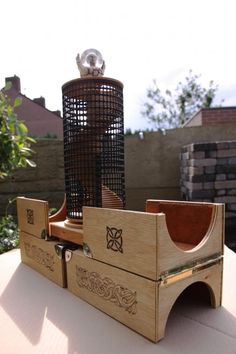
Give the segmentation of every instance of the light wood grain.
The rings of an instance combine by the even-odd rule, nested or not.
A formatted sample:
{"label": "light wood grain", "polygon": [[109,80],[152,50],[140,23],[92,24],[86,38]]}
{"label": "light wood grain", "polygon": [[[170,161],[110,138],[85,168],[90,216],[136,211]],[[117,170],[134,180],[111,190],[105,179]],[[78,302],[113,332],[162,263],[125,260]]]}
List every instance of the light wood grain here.
{"label": "light wood grain", "polygon": [[49,217],[49,222],[51,222],[62,221],[66,219],[66,196],[65,194],[63,203],[60,209],[54,214],[50,216]]}
{"label": "light wood grain", "polygon": [[78,228],[66,226],[63,220],[58,222],[50,222],[49,225],[49,232],[50,236],[58,237],[59,238],[63,240],[72,242],[76,244],[81,245],[83,244],[83,230]]}
{"label": "light wood grain", "polygon": [[[157,249],[157,273],[160,274],[169,270],[197,260],[198,259],[202,259],[218,254],[223,254],[224,234],[224,206],[221,204],[214,204],[213,214],[209,223],[209,227],[207,232],[200,243],[192,249],[188,250],[184,250],[178,247],[178,243],[173,242],[167,226],[165,214],[158,214],[157,231],[157,238],[158,242]],[[199,219],[199,224],[201,221]]]}
{"label": "light wood grain", "polygon": [[18,223],[20,230],[26,232],[39,238],[45,238],[48,233],[49,226],[48,219],[48,202],[46,201],[27,198],[21,197],[17,197],[17,207]]}
{"label": "light wood grain", "polygon": [[50,241],[46,241],[21,231],[20,234],[20,240],[21,258],[22,262],[26,264],[49,279],[57,284],[62,287],[66,287],[66,276],[65,261],[59,258],[56,253],[55,246],[59,242]]}
{"label": "light wood grain", "polygon": [[147,200],[146,205],[146,212],[161,213],[165,214],[167,227],[171,237],[174,242],[178,242],[184,244],[190,244],[192,248],[198,245],[205,236],[210,226],[212,217],[214,217],[215,204],[211,203],[190,202],[182,201],[151,200]]}
{"label": "light wood grain", "polygon": [[223,263],[219,262],[218,264],[212,266],[198,272],[187,278],[166,286],[158,286],[158,301],[156,310],[157,326],[156,340],[158,341],[164,337],[166,324],[171,310],[174,304],[182,292],[192,284],[197,282],[201,282],[207,285],[209,291],[211,302],[212,307],[216,308],[221,305],[222,297],[222,283]]}
{"label": "light wood grain", "polygon": [[157,235],[157,215],[153,214],[131,211],[118,210],[84,207],[83,211],[84,219],[84,241],[89,247],[93,258],[140,275],[153,279],[157,279],[156,259]]}
{"label": "light wood grain", "polygon": [[[223,268],[222,261],[199,270],[193,273],[189,271],[185,278],[178,277],[177,281],[165,284],[163,281],[153,281],[103,263],[87,257],[80,250],[74,251],[66,251],[68,287],[69,291],[116,319],[122,323],[153,341],[156,342],[164,337],[166,324],[171,310],[174,304],[182,292],[192,284],[199,282],[203,283],[208,287],[212,307],[216,307],[220,306],[222,297],[222,272]],[[118,295],[121,288],[123,289],[123,294],[127,294],[127,299],[132,299],[132,294],[136,294],[136,304],[135,311],[129,313],[122,305],[122,301],[118,304],[115,297],[109,296],[114,291]]]}
{"label": "light wood grain", "polygon": [[[134,330],[154,341],[156,340],[156,313],[155,308],[157,300],[156,287],[156,282],[141,277],[89,258],[83,255],[83,252],[78,251],[66,251],[66,258],[72,258],[67,262],[68,288],[71,292]],[[78,274],[79,268],[84,270],[84,286],[79,285],[78,280]],[[122,305],[130,302],[134,295],[137,302],[135,306],[129,308],[130,312]]]}
{"label": "light wood grain", "polygon": [[[18,198],[18,214],[21,230],[21,251],[22,261],[61,286],[66,286],[66,273],[68,282],[68,289],[73,293],[144,336],[155,342],[163,338],[168,317],[173,305],[181,293],[192,284],[196,282],[201,282],[207,285],[211,298],[212,307],[216,307],[221,304],[222,294],[222,264],[221,257],[223,253],[224,235],[224,204],[207,204],[169,201],[152,201],[146,205],[149,212],[140,212],[88,207],[84,207],[83,212],[84,221],[83,229],[72,227],[63,221],[48,222],[47,202]],[[81,245],[85,246],[91,258],[85,256],[81,250],[71,251],[67,249],[66,254],[67,263],[57,257],[55,250],[55,242],[48,242],[39,239],[40,231],[43,226],[47,228],[49,224],[49,235]],[[27,221],[27,211],[33,212],[33,223]],[[201,222],[201,213],[207,208],[203,225],[198,226]],[[34,236],[26,233],[25,229],[31,231]]]}
{"label": "light wood grain", "polygon": [[[93,258],[137,274],[156,280],[165,272],[193,262],[197,260],[223,253],[224,235],[224,208],[223,204],[212,204],[208,205],[211,211],[208,215],[208,227],[205,235],[201,236],[198,243],[196,245],[197,234],[198,230],[195,224],[195,235],[191,244],[191,233],[186,241],[186,231],[181,240],[181,233],[178,234],[178,241],[175,241],[169,231],[166,220],[167,215],[163,213],[146,213],[129,211],[84,207],[84,241],[89,247]],[[184,202],[185,209],[188,205],[194,214],[196,204]],[[183,221],[175,217],[176,228],[180,226],[176,223]],[[181,229],[188,228],[187,219],[184,226],[183,224]],[[197,221],[201,224],[201,218]],[[171,203],[175,205],[173,201]]]}

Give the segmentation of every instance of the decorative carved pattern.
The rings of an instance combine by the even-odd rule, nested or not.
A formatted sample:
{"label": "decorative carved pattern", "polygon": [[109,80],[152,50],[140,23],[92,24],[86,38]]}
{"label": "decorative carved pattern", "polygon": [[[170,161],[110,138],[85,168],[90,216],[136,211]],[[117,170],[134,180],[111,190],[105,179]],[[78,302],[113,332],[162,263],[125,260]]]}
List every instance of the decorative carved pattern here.
{"label": "decorative carved pattern", "polygon": [[26,209],[27,223],[30,224],[34,225],[34,211],[31,209]]}
{"label": "decorative carved pattern", "polygon": [[50,253],[45,251],[39,247],[35,246],[37,245],[32,245],[28,242],[24,242],[24,246],[27,257],[28,257],[32,259],[39,264],[43,265],[46,268],[52,272],[54,272],[55,268],[54,267],[55,263],[54,259],[54,255],[50,254]]}
{"label": "decorative carved pattern", "polygon": [[109,301],[120,307],[121,307],[127,311],[131,314],[136,314],[137,310],[137,293],[132,291],[127,288],[123,287],[122,285],[116,284],[108,277],[102,278],[98,273],[94,272],[90,272],[82,267],[76,266],[76,281],[79,287],[85,288],[90,291],[101,297],[105,300]]}
{"label": "decorative carved pattern", "polygon": [[106,228],[107,232],[106,236],[107,244],[107,249],[110,249],[116,252],[118,251],[122,253],[123,253],[123,247],[122,249],[123,242],[122,233],[122,229],[118,229],[113,227],[111,228],[107,226]]}

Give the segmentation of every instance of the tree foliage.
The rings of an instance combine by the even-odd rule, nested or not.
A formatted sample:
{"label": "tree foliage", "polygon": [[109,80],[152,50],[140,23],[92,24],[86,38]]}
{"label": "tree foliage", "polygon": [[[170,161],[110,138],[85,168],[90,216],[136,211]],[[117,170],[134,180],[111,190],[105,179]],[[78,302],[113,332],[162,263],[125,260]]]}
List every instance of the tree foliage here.
{"label": "tree foliage", "polygon": [[35,163],[29,159],[33,152],[31,148],[31,143],[36,141],[28,136],[28,130],[26,126],[23,121],[19,120],[14,110],[17,107],[21,104],[21,100],[18,96],[15,100],[13,104],[11,104],[5,93],[9,89],[10,88],[6,86],[4,90],[0,91],[0,178],[4,178],[12,173],[16,169],[23,167],[27,167],[29,165],[33,167],[35,166]]}
{"label": "tree foliage", "polygon": [[144,104],[141,114],[157,129],[180,127],[199,110],[202,108],[208,108],[212,106],[218,87],[211,79],[207,88],[203,87],[199,82],[200,75],[195,75],[190,69],[189,73],[184,82],[179,82],[173,93],[167,89],[163,95],[157,84],[157,80],[153,80],[153,84],[152,87],[147,89],[147,100]]}
{"label": "tree foliage", "polygon": [[6,215],[0,219],[0,254],[1,254],[10,250],[18,246],[19,244],[19,232],[18,227],[12,215]]}

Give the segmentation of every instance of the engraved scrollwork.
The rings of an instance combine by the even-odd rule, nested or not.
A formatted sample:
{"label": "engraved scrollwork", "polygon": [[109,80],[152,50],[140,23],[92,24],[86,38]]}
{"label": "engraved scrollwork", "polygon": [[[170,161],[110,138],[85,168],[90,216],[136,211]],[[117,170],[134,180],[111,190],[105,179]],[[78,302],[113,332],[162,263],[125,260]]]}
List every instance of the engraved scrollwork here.
{"label": "engraved scrollwork", "polygon": [[54,255],[50,254],[50,253],[45,251],[41,248],[31,244],[28,242],[24,242],[25,254],[26,252],[27,257],[28,257],[34,260],[35,262],[44,266],[49,270],[53,272],[55,271],[54,266],[55,264]]}
{"label": "engraved scrollwork", "polygon": [[137,310],[137,295],[136,291],[132,291],[129,289],[122,286],[123,285],[116,284],[108,277],[103,278],[96,272],[90,272],[82,267],[76,266],[76,281],[79,287],[85,288],[101,297],[105,300],[112,302],[118,306],[121,307],[131,314],[136,314]]}

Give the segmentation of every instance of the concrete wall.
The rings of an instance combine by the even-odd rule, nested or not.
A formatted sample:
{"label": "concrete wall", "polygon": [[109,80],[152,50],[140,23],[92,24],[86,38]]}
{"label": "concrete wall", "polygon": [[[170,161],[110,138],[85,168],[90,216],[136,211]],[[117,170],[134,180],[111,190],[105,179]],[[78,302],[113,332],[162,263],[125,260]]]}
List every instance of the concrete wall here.
{"label": "concrete wall", "polygon": [[[144,138],[142,141],[138,135],[126,137],[125,142],[126,188],[127,209],[140,210],[144,210],[146,199],[150,198],[167,199],[181,199],[180,190],[180,162],[179,157],[182,146],[196,142],[204,142],[215,141],[234,140],[236,135],[236,125],[226,124],[209,127],[193,127],[167,130],[165,136],[162,132],[144,133]],[[48,200],[51,207],[59,207],[63,201],[64,193],[63,145],[62,141],[58,140],[41,140],[33,147],[36,152],[34,159],[37,164],[37,169],[30,168],[17,171],[12,179],[4,182],[0,182],[0,214],[3,214],[5,206],[9,197],[13,197],[20,195],[41,199]]]}
{"label": "concrete wall", "polygon": [[145,200],[149,198],[168,199],[181,199],[180,190],[180,155],[181,147],[190,143],[215,141],[234,140],[236,135],[236,124],[225,124],[223,125],[208,126],[202,127],[192,127],[168,130],[164,136],[162,132],[144,133],[144,138],[142,141],[137,135],[127,137],[125,142],[126,166],[127,208],[137,210],[144,210]]}
{"label": "concrete wall", "polygon": [[[33,146],[33,150],[36,152],[31,159],[35,161],[38,167],[34,168],[29,168],[18,170],[13,176],[5,181],[0,181],[0,215],[3,215],[9,198],[13,198],[17,196],[22,196],[39,199],[48,200],[50,207],[60,207],[63,201],[64,195],[64,168],[63,145],[62,140],[48,139],[50,140],[40,140]],[[9,208],[9,212],[15,213],[15,204]]]}

